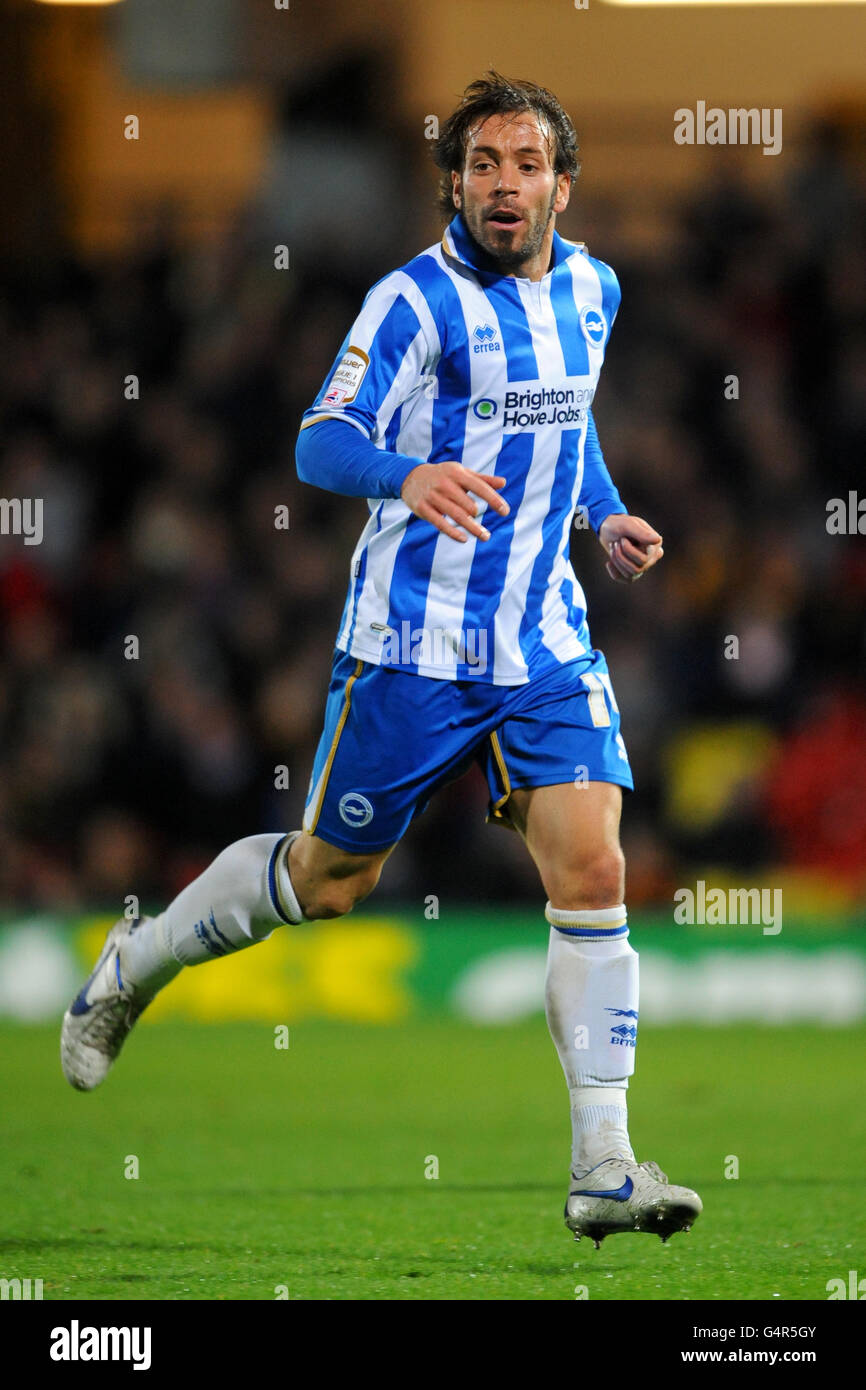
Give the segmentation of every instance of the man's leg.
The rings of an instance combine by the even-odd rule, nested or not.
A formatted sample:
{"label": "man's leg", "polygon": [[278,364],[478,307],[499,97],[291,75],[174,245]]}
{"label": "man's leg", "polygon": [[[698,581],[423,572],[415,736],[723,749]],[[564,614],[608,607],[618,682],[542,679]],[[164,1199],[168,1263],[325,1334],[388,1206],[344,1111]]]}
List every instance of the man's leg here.
{"label": "man's leg", "polygon": [[624,860],[618,839],[622,797],[621,787],[611,783],[591,782],[513,791],[508,812],[524,838],[538,868],[548,899],[547,918],[551,922],[546,989],[547,1021],[564,1070],[570,1094],[573,1132],[572,1173],[578,1178],[609,1157],[634,1158],[627,1133],[626,1089],[633,1070],[637,1019],[638,961],[629,943],[624,902]]}
{"label": "man's leg", "polygon": [[394,847],[378,853],[364,854],[350,853],[329,843],[314,834],[303,833],[295,838],[291,846],[288,867],[295,893],[306,920],[321,920],[335,918],[347,913],[372,892],[379,880],[384,864]]}
{"label": "man's leg", "polygon": [[103,1080],[138,1017],[158,993],[185,966],[193,966],[243,950],[269,937],[277,926],[322,918],[333,918],[348,912],[375,887],[390,849],[374,854],[351,854],[315,836],[296,831],[290,835],[268,834],[248,837],[228,847],[154,919],[121,920],[110,931],[96,967],[64,1018],[60,1056],[67,1080],[78,1089],[91,1090]]}
{"label": "man's leg", "polygon": [[232,953],[266,939],[278,925],[338,917],[348,912],[374,889],[391,849],[379,853],[355,854],[333,846],[316,835],[296,832],[286,836],[274,834],[249,837],[230,846],[170,904],[162,916],[165,941],[175,959],[185,965],[195,965],[214,957]]}
{"label": "man's leg", "polygon": [[278,925],[341,916],[373,890],[385,860],[431,794],[473,755],[481,719],[490,717],[491,687],[460,689],[453,683],[381,667],[339,652],[335,653],[322,733],[313,766],[302,832],[251,836],[230,846],[154,920],[133,923],[121,921],[110,932],[95,970],[64,1017],[61,1045],[62,1069],[72,1085],[87,1091],[103,1080],[139,1014],[179,969],[242,950],[268,937]]}
{"label": "man's leg", "polygon": [[637,1164],[629,1141],[626,1106],[628,1079],[633,1073],[638,1019],[638,957],[629,944],[624,892],[624,860],[619,841],[622,790],[614,783],[579,782],[512,791],[508,804],[508,816],[523,836],[537,866],[548,897],[546,916],[551,925],[546,988],[547,1020],[569,1087],[572,1124],[572,1186],[566,1205],[566,1222],[577,1238],[586,1233],[598,1243],[609,1233],[630,1230],[654,1231],[664,1238],[676,1230],[687,1230],[701,1210],[700,1199],[691,1190],[670,1185],[655,1164]]}

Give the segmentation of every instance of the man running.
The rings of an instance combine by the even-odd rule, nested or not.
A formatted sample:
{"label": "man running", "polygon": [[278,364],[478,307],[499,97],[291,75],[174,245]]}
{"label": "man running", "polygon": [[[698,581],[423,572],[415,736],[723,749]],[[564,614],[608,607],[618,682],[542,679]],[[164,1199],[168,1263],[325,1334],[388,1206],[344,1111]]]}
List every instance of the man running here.
{"label": "man running", "polygon": [[373,286],[301,428],[297,449],[298,476],[315,486],[367,499],[371,515],[355,550],[302,831],[252,836],[229,847],[156,918],[112,927],[95,970],[66,1015],[61,1048],[65,1075],[80,1090],[101,1082],[141,1010],[180,969],[251,946],[281,925],[344,915],[371,892],[391,851],[436,790],[478,761],[489,783],[491,820],[519,831],[539,871],[550,929],[545,1011],[569,1089],[572,1126],[571,1182],[564,1217],[577,1239],[633,1230],[670,1234],[688,1228],[703,1208],[696,1193],[670,1184],[655,1163],[637,1163],[629,1140],[626,1103],[638,1025],[638,961],[629,943],[619,827],[623,789],[633,785],[607,665],[589,639],[585,597],[568,558],[572,519],[579,508],[600,537],[611,579],[634,583],[662,557],[662,537],[642,519],[628,515],[604,463],[590,409],[621,294],[613,270],[555,231],[579,169],[574,126],[553,94],[536,84],[489,74],[469,86],[434,147],[448,224],[441,241]]}

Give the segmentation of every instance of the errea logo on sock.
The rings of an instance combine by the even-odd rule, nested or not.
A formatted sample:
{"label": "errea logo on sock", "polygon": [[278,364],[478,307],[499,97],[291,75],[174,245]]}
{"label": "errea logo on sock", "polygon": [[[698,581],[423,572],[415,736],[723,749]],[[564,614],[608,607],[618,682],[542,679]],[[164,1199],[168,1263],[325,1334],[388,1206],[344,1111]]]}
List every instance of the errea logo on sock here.
{"label": "errea logo on sock", "polygon": [[55,1327],[51,1333],[50,1358],[57,1361],[132,1361],[134,1370],[148,1370],[151,1365],[151,1345],[152,1329],[148,1327],[102,1327],[88,1326],[80,1327],[78,1319],[73,1319],[69,1327]]}
{"label": "errea logo on sock", "polygon": [[639,1015],[637,1010],[626,1010],[619,1008],[606,1007],[605,1011],[611,1014],[618,1019],[633,1019],[634,1023],[615,1023],[611,1020],[611,1028],[610,1043],[614,1045],[636,1047],[637,1023]]}

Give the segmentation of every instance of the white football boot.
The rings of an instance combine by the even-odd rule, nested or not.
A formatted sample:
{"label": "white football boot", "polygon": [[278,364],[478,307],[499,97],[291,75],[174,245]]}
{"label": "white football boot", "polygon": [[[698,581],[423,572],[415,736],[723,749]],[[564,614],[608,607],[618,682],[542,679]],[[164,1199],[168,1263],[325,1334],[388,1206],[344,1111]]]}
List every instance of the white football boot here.
{"label": "white football boot", "polygon": [[72,1086],[83,1091],[92,1090],[104,1080],[136,1020],[155,996],[156,990],[145,991],[124,980],[122,970],[122,943],[146,918],[132,920],[122,919],[109,930],[102,951],[90,976],[64,1016],[61,1037],[61,1063],[65,1077]]}
{"label": "white football boot", "polygon": [[664,1243],[674,1232],[688,1231],[702,1210],[702,1201],[695,1192],[685,1187],[670,1185],[666,1176],[653,1161],[638,1164],[635,1160],[615,1158],[603,1162],[579,1179],[572,1178],[572,1184],[565,1208],[565,1222],[578,1241],[582,1235],[590,1236],[597,1249],[608,1234],[632,1231],[657,1233]]}

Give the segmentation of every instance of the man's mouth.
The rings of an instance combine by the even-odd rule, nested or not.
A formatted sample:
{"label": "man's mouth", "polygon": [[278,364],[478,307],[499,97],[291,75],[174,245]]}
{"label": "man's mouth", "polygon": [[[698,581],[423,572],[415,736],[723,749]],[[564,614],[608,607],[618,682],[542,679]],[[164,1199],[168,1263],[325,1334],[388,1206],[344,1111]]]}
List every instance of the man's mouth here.
{"label": "man's mouth", "polygon": [[520,224],[523,219],[519,214],[510,209],[496,209],[489,213],[487,219],[489,223],[495,227],[500,228],[511,228]]}

